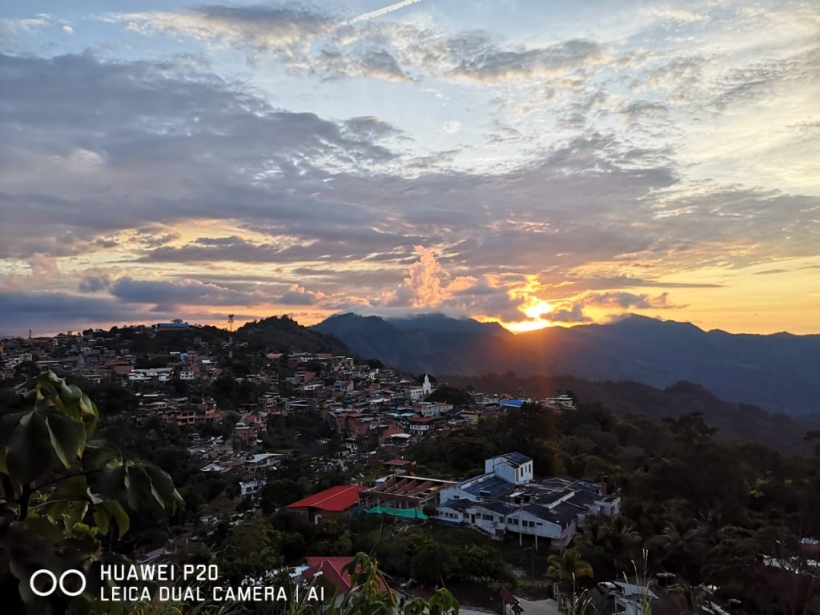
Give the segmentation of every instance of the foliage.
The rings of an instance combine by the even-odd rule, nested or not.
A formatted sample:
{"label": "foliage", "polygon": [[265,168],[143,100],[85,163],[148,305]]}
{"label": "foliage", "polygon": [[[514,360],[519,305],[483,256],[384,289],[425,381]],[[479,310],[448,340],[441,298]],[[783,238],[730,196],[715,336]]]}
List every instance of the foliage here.
{"label": "foliage", "polygon": [[282,533],[276,530],[264,519],[255,519],[250,522],[232,526],[227,538],[223,544],[218,559],[220,574],[236,587],[248,578],[264,580],[269,572],[283,565],[282,550]]}
{"label": "foliage", "polygon": [[[172,515],[183,501],[168,474],[152,465],[127,460],[108,442],[94,438],[99,416],[98,408],[83,392],[52,373],[46,373],[18,386],[17,395],[3,408],[0,417],[0,569],[7,583],[10,577],[17,581],[20,599],[31,604],[36,598],[30,587],[31,574],[42,568],[58,571],[74,568],[86,571],[110,555],[102,552],[101,541],[123,536],[130,528],[130,513],[159,508]],[[88,603],[97,580],[90,574],[88,590],[71,603]]]}
{"label": "foliage", "polygon": [[567,549],[559,555],[553,555],[549,557],[549,566],[547,570],[547,576],[552,579],[561,582],[575,581],[576,579],[594,576],[594,572],[592,567],[589,563],[582,559],[580,553],[574,549]]}

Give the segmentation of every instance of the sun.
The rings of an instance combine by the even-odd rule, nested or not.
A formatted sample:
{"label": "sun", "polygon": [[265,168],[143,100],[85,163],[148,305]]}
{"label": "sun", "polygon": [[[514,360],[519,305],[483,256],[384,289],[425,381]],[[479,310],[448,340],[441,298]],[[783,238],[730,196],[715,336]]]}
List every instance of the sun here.
{"label": "sun", "polygon": [[548,302],[541,300],[537,300],[535,303],[523,309],[523,313],[530,319],[539,319],[543,315],[552,311],[553,307]]}

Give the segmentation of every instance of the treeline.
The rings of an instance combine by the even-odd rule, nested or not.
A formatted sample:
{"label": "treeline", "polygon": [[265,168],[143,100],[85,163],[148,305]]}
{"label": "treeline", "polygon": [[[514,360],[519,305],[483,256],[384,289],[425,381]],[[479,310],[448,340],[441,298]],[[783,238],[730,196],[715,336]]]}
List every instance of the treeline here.
{"label": "treeline", "polygon": [[[667,570],[696,586],[704,583],[720,587],[724,596],[742,598],[760,612],[777,613],[785,606],[798,612],[817,598],[820,580],[807,573],[809,557],[801,540],[820,536],[820,456],[787,456],[756,443],[715,440],[715,431],[698,412],[654,422],[642,414],[618,417],[601,403],[581,403],[577,409],[560,413],[530,403],[442,438],[431,438],[410,448],[407,456],[417,462],[419,473],[443,470],[455,478],[482,473],[484,459],[513,449],[533,458],[536,475],[566,474],[606,485],[608,490],[622,494],[623,514],[611,523],[591,520],[574,545],[583,562],[591,564],[594,571],[589,583],[619,577],[646,549],[654,571]],[[765,555],[792,563],[801,575],[765,565]]]}
{"label": "treeline", "polygon": [[654,421],[660,421],[666,418],[676,418],[695,411],[702,413],[706,422],[718,430],[716,437],[722,439],[757,441],[783,453],[794,454],[809,454],[814,449],[804,438],[807,431],[820,428],[820,414],[800,420],[783,415],[770,413],[755,405],[729,402],[721,399],[701,386],[690,382],[679,382],[664,389],[659,389],[634,381],[596,381],[568,375],[521,377],[510,371],[504,374],[483,374],[474,377],[452,376],[442,377],[450,386],[472,388],[489,393],[519,395],[534,399],[543,399],[569,391],[582,400],[600,402],[620,417],[641,414]]}

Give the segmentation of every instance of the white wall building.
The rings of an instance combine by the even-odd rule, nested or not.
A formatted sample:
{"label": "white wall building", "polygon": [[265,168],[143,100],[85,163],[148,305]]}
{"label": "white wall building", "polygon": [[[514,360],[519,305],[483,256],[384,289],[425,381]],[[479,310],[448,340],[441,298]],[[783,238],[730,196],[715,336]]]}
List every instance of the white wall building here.
{"label": "white wall building", "polygon": [[440,490],[437,520],[445,523],[468,524],[484,531],[495,539],[502,540],[508,532],[517,535],[520,544],[525,536],[531,536],[536,549],[540,546],[566,548],[588,514],[616,515],[620,509],[620,497],[604,495],[600,486],[567,477],[557,477],[534,481],[532,459],[519,453],[509,453],[484,461],[486,473]]}

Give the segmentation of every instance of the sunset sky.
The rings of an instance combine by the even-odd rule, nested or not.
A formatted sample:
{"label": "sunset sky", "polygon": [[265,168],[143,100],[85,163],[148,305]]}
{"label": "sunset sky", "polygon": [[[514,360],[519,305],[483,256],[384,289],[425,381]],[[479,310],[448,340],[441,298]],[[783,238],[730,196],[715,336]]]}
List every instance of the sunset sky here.
{"label": "sunset sky", "polygon": [[339,312],[390,315],[436,312],[502,322],[513,331],[608,320],[627,311],[739,333],[820,333],[820,2],[541,0],[362,0],[200,5],[167,0],[0,2],[0,336],[172,320],[226,326],[229,312],[241,321],[286,313],[307,325]]}

